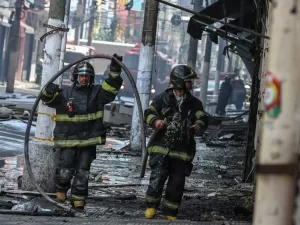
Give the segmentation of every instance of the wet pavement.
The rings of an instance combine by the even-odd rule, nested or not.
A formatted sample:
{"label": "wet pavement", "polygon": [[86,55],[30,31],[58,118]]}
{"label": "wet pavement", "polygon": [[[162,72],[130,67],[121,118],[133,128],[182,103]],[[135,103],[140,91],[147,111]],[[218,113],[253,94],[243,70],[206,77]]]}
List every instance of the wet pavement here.
{"label": "wet pavement", "polygon": [[[178,219],[189,221],[241,221],[250,222],[252,218],[252,185],[241,183],[243,167],[244,151],[244,147],[245,140],[238,138],[235,140],[228,140],[218,141],[218,145],[214,147],[207,147],[201,138],[197,138],[197,154],[194,160],[194,168],[191,176],[187,178],[186,186],[182,204],[178,217]],[[147,168],[144,180],[139,178],[139,174],[141,167],[141,158],[127,151],[126,146],[128,143],[128,138],[119,136],[119,138],[109,137],[106,146],[99,146],[97,150],[97,158],[92,164],[90,180],[90,196],[117,196],[136,195],[137,198],[132,200],[120,200],[110,199],[102,200],[89,198],[85,212],[77,213],[76,216],[82,218],[96,218],[102,221],[112,220],[118,220],[143,219],[145,207],[144,202],[144,195],[147,187],[150,169]],[[4,190],[11,189],[18,190],[18,178],[22,173],[24,164],[23,151],[23,141],[26,124],[20,121],[14,120],[0,122],[0,184]],[[15,207],[25,202],[29,202],[33,205],[38,205],[47,209],[52,207],[43,198],[20,194],[0,195],[0,201],[11,202]],[[157,217],[159,220],[164,219],[159,211]],[[120,132],[126,135],[129,131],[125,129]],[[34,126],[31,133],[34,134]],[[215,222],[211,224],[223,224]]]}
{"label": "wet pavement", "polygon": [[[0,121],[0,161],[2,157],[6,157],[15,156],[23,153],[24,145],[24,136],[26,128],[26,124],[20,121],[16,120],[9,120],[5,121]],[[33,135],[35,131],[35,127],[33,125],[31,129],[31,134]]]}

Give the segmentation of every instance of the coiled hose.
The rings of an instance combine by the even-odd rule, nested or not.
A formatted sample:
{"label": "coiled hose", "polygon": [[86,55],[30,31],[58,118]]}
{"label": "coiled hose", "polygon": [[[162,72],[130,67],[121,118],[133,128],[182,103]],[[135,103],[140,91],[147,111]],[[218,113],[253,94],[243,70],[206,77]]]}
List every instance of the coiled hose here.
{"label": "coiled hose", "polygon": [[[103,54],[98,54],[96,55],[87,56],[75,62],[70,64],[59,71],[46,83],[44,87],[53,82],[65,72],[73,66],[83,61],[91,59],[106,59],[110,60],[114,58],[124,71],[128,78],[132,86],[134,93],[138,109],[138,112],[140,120],[141,132],[142,136],[141,140],[143,155],[143,164],[147,162],[146,140],[145,135],[145,127],[144,123],[142,106],[138,91],[136,85],[132,76],[130,72],[124,64],[117,59],[115,57]],[[27,168],[29,177],[31,181],[35,187],[39,192],[46,200],[60,208],[68,211],[72,211],[71,208],[57,202],[49,197],[42,189],[36,181],[32,170],[30,161],[29,156],[29,145],[30,129],[32,125],[33,117],[35,113],[39,103],[41,99],[41,91],[35,101],[32,108],[32,111],[28,120],[25,135],[24,151],[26,168]],[[144,169],[146,165],[141,167]],[[140,174],[144,174],[143,170]]]}

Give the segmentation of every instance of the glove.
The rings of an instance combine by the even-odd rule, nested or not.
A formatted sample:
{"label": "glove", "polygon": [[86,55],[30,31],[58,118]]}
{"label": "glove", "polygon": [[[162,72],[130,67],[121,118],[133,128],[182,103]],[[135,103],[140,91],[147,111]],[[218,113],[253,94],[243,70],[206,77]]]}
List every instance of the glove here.
{"label": "glove", "polygon": [[166,124],[164,120],[155,120],[153,123],[154,127],[158,129],[166,127]]}
{"label": "glove", "polygon": [[[110,70],[114,72],[119,72],[121,71],[121,67],[114,58],[112,58],[110,66]],[[118,56],[116,53],[112,56],[114,57],[120,61],[122,62],[123,58],[122,56]]]}
{"label": "glove", "polygon": [[201,133],[203,129],[202,128],[199,124],[194,124],[196,125],[192,125],[190,128],[191,131],[195,131],[197,133]]}
{"label": "glove", "polygon": [[52,83],[51,83],[47,85],[45,89],[46,92],[48,96],[53,96],[56,92],[60,92],[61,90],[59,87],[59,85]]}

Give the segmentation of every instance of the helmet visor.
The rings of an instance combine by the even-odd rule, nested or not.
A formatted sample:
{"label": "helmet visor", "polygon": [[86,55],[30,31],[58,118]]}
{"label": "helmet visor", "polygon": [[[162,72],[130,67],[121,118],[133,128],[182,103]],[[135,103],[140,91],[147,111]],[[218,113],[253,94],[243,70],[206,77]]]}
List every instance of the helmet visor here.
{"label": "helmet visor", "polygon": [[91,76],[95,76],[93,75],[95,74],[90,71],[86,70],[84,71],[80,71],[76,74],[79,76],[82,75]]}

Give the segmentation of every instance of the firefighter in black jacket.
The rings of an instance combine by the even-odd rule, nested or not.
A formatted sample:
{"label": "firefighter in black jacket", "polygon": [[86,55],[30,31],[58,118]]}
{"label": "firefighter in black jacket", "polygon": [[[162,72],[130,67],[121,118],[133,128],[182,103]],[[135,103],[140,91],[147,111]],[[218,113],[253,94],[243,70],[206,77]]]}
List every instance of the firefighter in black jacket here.
{"label": "firefighter in black jacket", "polygon": [[[60,148],[60,154],[57,166],[56,177],[57,199],[63,203],[66,199],[66,194],[69,188],[71,188],[71,195],[70,200],[73,207],[79,209],[83,209],[85,205],[85,201],[88,195],[88,183],[90,167],[92,162],[96,157],[96,145],[101,145],[105,144],[106,130],[103,123],[104,105],[114,100],[121,86],[123,81],[120,75],[121,68],[114,59],[111,59],[109,77],[104,81],[102,85],[94,85],[94,81],[95,75],[93,66],[89,63],[85,61],[80,63],[75,66],[72,76],[73,85],[59,89],[58,85],[51,83],[42,90],[42,101],[48,106],[56,109],[56,115],[55,117],[56,125],[53,133],[55,146]],[[114,56],[122,62],[122,57],[115,54]],[[74,176],[72,185],[71,181]]]}
{"label": "firefighter in black jacket", "polygon": [[146,207],[145,218],[150,219],[154,218],[157,208],[159,207],[165,182],[168,178],[167,188],[162,202],[163,208],[163,213],[166,219],[174,221],[177,217],[178,209],[181,203],[185,182],[185,177],[189,176],[192,170],[192,161],[195,155],[196,147],[194,138],[194,134],[203,132],[207,125],[207,118],[204,112],[201,101],[195,97],[188,91],[192,89],[192,80],[197,77],[196,73],[189,67],[185,65],[178,65],[171,71],[169,87],[161,94],[156,97],[149,108],[145,110],[145,120],[147,124],[154,128],[159,130],[153,140],[149,145],[148,151],[150,156],[149,163],[151,170],[150,180],[146,195]]}

